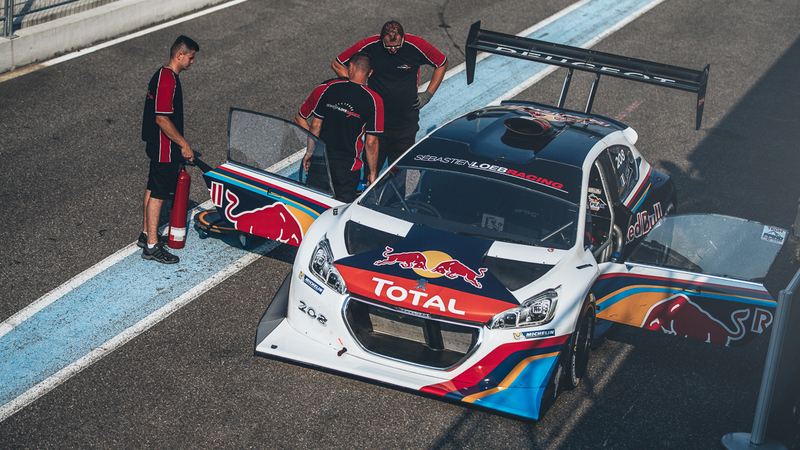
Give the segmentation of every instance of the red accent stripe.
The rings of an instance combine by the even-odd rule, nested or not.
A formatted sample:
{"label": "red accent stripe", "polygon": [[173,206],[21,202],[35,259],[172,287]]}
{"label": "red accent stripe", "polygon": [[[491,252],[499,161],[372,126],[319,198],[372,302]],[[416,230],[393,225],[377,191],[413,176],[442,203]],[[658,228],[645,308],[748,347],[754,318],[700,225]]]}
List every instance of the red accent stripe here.
{"label": "red accent stripe", "polygon": [[653,169],[650,166],[648,173],[644,179],[645,180],[641,185],[637,191],[631,198],[631,199],[626,206],[630,209],[632,205],[638,201],[640,196],[645,189],[650,185],[649,180],[651,174]]}
{"label": "red accent stripe", "polygon": [[384,132],[384,107],[382,98],[375,92],[367,87],[363,86],[364,90],[368,92],[371,97],[373,101],[374,107],[374,117],[373,121],[374,125],[374,129],[368,132],[380,133]]}
{"label": "red accent stripe", "polygon": [[171,162],[171,147],[172,141],[159,129],[159,162],[163,163],[167,163]]}
{"label": "red accent stripe", "polygon": [[242,177],[252,181],[255,183],[269,187],[281,192],[289,192],[302,198],[310,203],[329,209],[330,206],[320,202],[316,201],[298,193],[293,191],[288,191],[285,189],[248,175],[244,173],[240,172],[234,170],[229,167],[224,167],[220,166],[215,169],[215,171],[220,172],[228,172]]}
{"label": "red accent stripe", "polygon": [[405,41],[416,48],[437,68],[442,66],[447,60],[446,56],[427,41],[420,37],[414,35],[406,34],[405,37]]}
{"label": "red accent stripe", "polygon": [[337,56],[337,60],[340,64],[345,65],[354,54],[359,51],[363,50],[363,48],[375,42],[380,41],[380,35],[374,35],[361,40]]}
{"label": "red accent stripe", "polygon": [[479,383],[499,365],[505,361],[513,353],[520,351],[558,346],[563,346],[569,335],[564,335],[547,339],[516,342],[501,345],[474,365],[448,382],[423,387],[420,390],[424,392],[443,396],[450,392],[474,386]]}
{"label": "red accent stripe", "polygon": [[170,114],[174,113],[174,95],[177,84],[174,72],[171,70],[163,67],[160,72],[158,84],[156,92],[155,111],[158,114]]}

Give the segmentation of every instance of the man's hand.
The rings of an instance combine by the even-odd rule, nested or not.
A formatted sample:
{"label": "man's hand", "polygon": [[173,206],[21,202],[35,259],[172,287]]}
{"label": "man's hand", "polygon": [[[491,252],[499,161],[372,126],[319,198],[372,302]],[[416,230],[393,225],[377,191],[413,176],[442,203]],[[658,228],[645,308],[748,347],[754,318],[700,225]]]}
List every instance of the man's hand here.
{"label": "man's hand", "polygon": [[424,92],[419,93],[417,98],[413,105],[414,109],[419,110],[427,104],[431,99],[433,94],[427,91],[422,91]]}
{"label": "man's hand", "polygon": [[306,153],[303,158],[302,164],[307,176],[310,168],[310,165],[311,153]]}
{"label": "man's hand", "polygon": [[190,161],[194,162],[194,153],[187,141],[185,146],[181,147],[181,153],[184,159]]}

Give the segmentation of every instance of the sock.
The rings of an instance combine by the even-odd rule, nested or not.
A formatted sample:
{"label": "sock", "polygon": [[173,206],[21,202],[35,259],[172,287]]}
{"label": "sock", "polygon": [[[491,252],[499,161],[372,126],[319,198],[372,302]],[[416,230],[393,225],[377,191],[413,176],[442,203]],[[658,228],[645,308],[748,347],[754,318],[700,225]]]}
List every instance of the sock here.
{"label": "sock", "polygon": [[148,251],[149,250],[151,250],[155,248],[156,244],[147,244]]}

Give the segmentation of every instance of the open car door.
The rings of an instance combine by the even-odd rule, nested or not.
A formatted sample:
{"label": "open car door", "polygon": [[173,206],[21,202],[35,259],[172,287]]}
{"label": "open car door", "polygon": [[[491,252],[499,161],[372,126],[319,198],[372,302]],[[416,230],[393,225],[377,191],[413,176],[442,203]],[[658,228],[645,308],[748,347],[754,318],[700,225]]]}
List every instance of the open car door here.
{"label": "open car door", "polygon": [[772,323],[776,303],[762,284],[786,237],[786,230],[732,217],[706,214],[667,215],[649,232],[625,263],[604,263],[600,265],[600,276],[593,287],[597,300],[597,318],[727,346],[742,345],[764,332]]}
{"label": "open car door", "polygon": [[[280,118],[239,109],[231,108],[229,117],[227,161],[222,165],[204,174],[211,198],[221,219],[230,227],[243,232],[298,246],[310,225],[327,209],[343,203],[335,199],[328,168],[326,151],[324,143],[298,125]],[[301,169],[302,161],[308,149],[312,151],[310,177]]]}

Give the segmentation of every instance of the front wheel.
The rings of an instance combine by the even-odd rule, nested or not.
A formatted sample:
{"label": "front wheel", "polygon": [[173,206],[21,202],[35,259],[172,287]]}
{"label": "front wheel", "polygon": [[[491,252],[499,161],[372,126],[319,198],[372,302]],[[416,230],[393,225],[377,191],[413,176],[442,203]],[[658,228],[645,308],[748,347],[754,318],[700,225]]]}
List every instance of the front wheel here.
{"label": "front wheel", "polygon": [[569,390],[576,388],[580,383],[581,378],[585,375],[590,355],[595,328],[596,316],[593,294],[590,294],[589,300],[586,305],[580,317],[575,331],[572,336],[567,363],[567,379],[565,383],[565,388]]}

